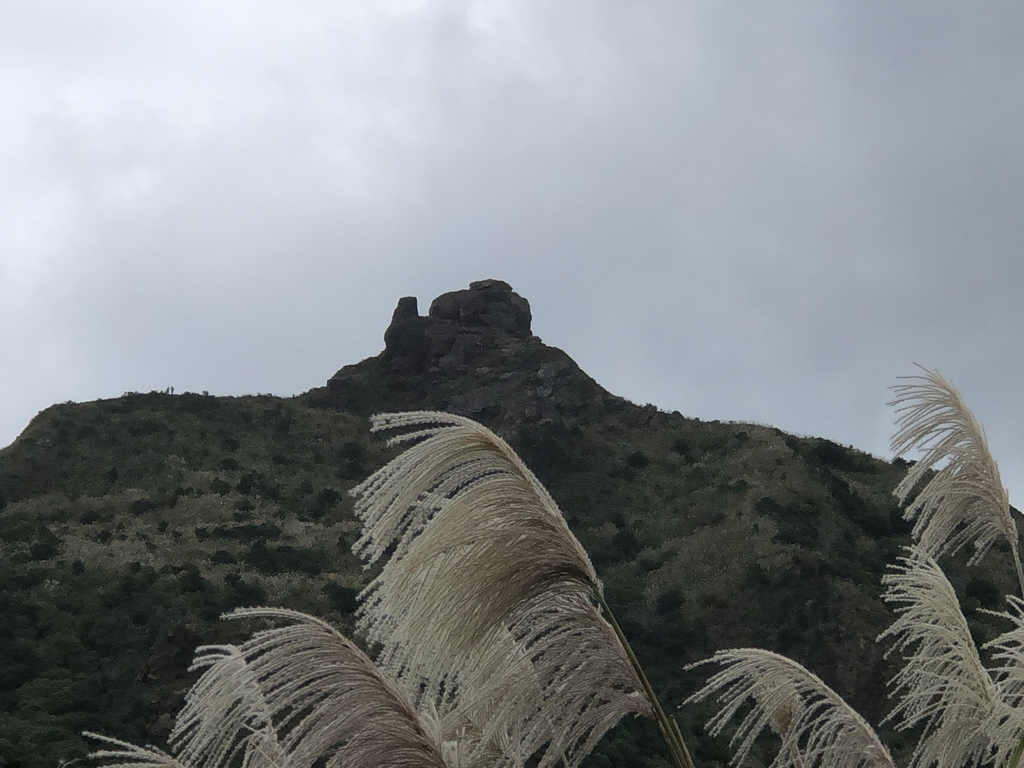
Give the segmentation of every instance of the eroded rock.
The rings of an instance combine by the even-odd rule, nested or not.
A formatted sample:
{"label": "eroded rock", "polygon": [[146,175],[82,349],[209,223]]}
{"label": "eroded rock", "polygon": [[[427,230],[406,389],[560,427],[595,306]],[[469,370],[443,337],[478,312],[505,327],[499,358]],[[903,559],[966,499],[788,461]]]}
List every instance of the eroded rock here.
{"label": "eroded rock", "polygon": [[532,333],[530,304],[502,280],[484,280],[471,283],[468,289],[446,293],[434,299],[426,316],[419,316],[416,297],[400,298],[384,337],[385,349],[377,356],[343,368],[330,379],[325,389],[311,391],[308,397],[322,404],[364,414],[388,410],[439,409],[470,416],[501,432],[504,425],[554,422],[570,424],[591,421],[612,410],[628,406],[626,401],[609,394],[581,370],[564,351],[545,345]]}

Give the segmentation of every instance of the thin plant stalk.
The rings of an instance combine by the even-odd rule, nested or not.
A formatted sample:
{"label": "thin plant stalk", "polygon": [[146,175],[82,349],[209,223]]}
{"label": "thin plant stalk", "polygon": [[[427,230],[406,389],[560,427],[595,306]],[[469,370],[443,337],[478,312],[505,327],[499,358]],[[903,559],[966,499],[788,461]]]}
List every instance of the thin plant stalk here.
{"label": "thin plant stalk", "polygon": [[1023,752],[1024,754],[1024,739],[1023,737],[1016,747],[1009,760],[1007,768],[1018,768],[1021,758]]}
{"label": "thin plant stalk", "polygon": [[695,768],[676,720],[665,712],[656,694],[634,652],[603,595],[598,594],[599,605],[626,653],[630,662],[641,682],[652,709],[653,716],[657,723],[674,761],[678,768]]}

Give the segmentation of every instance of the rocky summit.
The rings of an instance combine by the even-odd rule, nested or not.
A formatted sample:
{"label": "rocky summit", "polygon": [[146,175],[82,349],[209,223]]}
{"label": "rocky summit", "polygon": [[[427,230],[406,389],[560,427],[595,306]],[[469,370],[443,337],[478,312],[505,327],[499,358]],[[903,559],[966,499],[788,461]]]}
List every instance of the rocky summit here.
{"label": "rocky summit", "polygon": [[432,301],[426,316],[419,315],[417,297],[400,298],[384,336],[385,348],[378,356],[342,368],[321,388],[312,390],[304,396],[311,403],[362,414],[386,411],[416,409],[444,410],[477,419],[507,437],[524,424],[534,425],[557,422],[569,426],[592,422],[612,412],[637,407],[603,389],[562,350],[546,345],[531,332],[531,312],[529,302],[504,281],[491,279],[471,283],[469,288],[443,294]]}

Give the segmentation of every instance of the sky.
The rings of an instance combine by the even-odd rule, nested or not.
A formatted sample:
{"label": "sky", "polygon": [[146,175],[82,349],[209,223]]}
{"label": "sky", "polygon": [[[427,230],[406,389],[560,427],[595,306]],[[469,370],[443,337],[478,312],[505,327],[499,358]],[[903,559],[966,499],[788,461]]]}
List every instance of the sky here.
{"label": "sky", "polygon": [[116,397],[127,391],[296,394],[324,383],[338,368],[376,354],[399,296],[416,295],[423,314],[434,297],[481,279],[502,278],[531,302],[534,334],[568,354],[614,394],[699,418],[771,424],[792,433],[825,437],[888,458],[893,422],[889,387],[920,365],[939,370],[957,386],[984,426],[1014,504],[1024,509],[1024,52],[1024,4],[1017,2],[636,0],[484,1],[40,0],[0,4],[0,444],[10,444],[37,412],[54,403]]}

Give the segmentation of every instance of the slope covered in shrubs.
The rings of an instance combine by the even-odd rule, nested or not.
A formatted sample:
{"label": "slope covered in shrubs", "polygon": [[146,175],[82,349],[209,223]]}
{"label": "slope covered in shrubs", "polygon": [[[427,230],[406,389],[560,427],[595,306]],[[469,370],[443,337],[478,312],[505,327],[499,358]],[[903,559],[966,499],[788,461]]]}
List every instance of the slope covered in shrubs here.
{"label": "slope covered in shrubs", "polygon": [[[138,743],[164,743],[194,676],[185,671],[197,644],[240,639],[241,629],[216,617],[239,606],[276,605],[311,613],[350,634],[356,594],[369,577],[349,549],[359,533],[348,490],[395,455],[367,430],[370,412],[428,407],[462,413],[486,424],[509,442],[550,491],[594,563],[609,602],[668,710],[699,688],[699,677],[683,667],[724,647],[758,646],[789,655],[814,671],[873,723],[886,712],[885,682],[895,670],[873,641],[893,617],[881,599],[881,575],[910,538],[891,493],[905,473],[905,462],[890,463],[823,439],[792,436],[770,426],[702,421],[627,402],[604,391],[565,355],[531,335],[520,310],[510,331],[501,309],[514,293],[491,283],[460,294],[469,308],[417,319],[397,313],[382,355],[341,370],[330,385],[293,398],[128,393],[113,400],[52,406],[38,416],[0,456],[0,762],[21,768],[49,765],[85,754],[82,729],[106,733]],[[997,546],[981,569],[948,568],[980,640],[996,636],[995,622],[977,609],[1000,607],[1000,596],[1015,589],[1006,553]],[[638,719],[616,727],[588,759],[593,766],[667,764],[652,724]],[[727,761],[724,742],[703,733],[703,711],[680,710],[681,724],[697,761]],[[902,738],[883,734],[898,751]]]}

